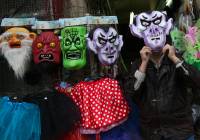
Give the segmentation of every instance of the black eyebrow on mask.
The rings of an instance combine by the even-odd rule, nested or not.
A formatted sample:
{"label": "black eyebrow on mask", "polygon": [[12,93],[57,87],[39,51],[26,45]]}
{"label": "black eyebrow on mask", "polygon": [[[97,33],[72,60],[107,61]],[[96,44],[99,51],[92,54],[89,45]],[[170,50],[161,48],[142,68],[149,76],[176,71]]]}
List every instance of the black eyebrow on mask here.
{"label": "black eyebrow on mask", "polygon": [[143,15],[141,16],[145,19],[149,19]]}
{"label": "black eyebrow on mask", "polygon": [[154,18],[158,15],[156,13],[152,18]]}
{"label": "black eyebrow on mask", "polygon": [[109,34],[109,37],[112,37],[113,35],[113,31],[110,36]]}
{"label": "black eyebrow on mask", "polygon": [[101,33],[99,34],[103,37],[106,37]]}

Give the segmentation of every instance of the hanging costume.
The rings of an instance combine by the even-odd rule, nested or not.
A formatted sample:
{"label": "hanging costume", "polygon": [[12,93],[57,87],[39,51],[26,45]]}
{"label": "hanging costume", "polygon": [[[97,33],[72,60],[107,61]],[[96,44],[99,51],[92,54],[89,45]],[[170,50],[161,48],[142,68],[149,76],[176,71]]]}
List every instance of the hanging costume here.
{"label": "hanging costume", "polygon": [[[3,140],[40,140],[41,129],[40,124],[40,114],[39,107],[33,103],[29,103],[25,98],[28,93],[29,93],[28,89],[32,89],[24,80],[25,75],[27,72],[30,64],[31,58],[31,53],[32,49],[31,46],[34,39],[36,35],[28,31],[27,29],[19,27],[13,27],[4,32],[0,37],[0,51],[4,59],[3,58],[1,69],[2,70],[0,78],[2,83],[4,83],[7,85],[1,84],[0,89],[1,95],[4,95],[0,99],[0,139]],[[12,85],[8,84],[12,83]]]}
{"label": "hanging costume", "polygon": [[[79,107],[81,111],[81,128],[80,130],[82,134],[89,134],[90,138],[93,139],[93,134],[95,134],[96,139],[100,139],[104,140],[113,139],[117,137],[121,140],[131,140],[135,137],[130,136],[133,131],[132,130],[130,125],[126,125],[131,123],[129,118],[129,122],[126,121],[130,113],[130,108],[119,85],[118,81],[111,78],[105,78],[94,79],[92,78],[88,81],[82,81],[77,84],[73,86],[71,91],[61,86],[56,88],[61,92],[69,96],[71,96],[76,103]],[[119,55],[120,50],[123,45],[122,36],[118,34],[114,28],[110,27],[106,27],[104,28],[100,27],[92,30],[91,31],[87,39],[87,44],[88,48],[92,50],[97,55],[101,64],[109,66],[115,64]]]}
{"label": "hanging costume", "polygon": [[0,117],[1,115],[0,122],[1,126],[0,127],[0,136],[1,140],[40,140],[40,136],[41,132],[40,128],[40,113],[39,108],[37,105],[30,103],[26,102],[26,100],[22,101],[16,101],[19,99],[13,99],[6,96],[5,96],[0,99]]}
{"label": "hanging costume", "polygon": [[41,75],[41,79],[42,83],[41,85],[41,89],[38,93],[37,96],[32,97],[39,106],[40,107],[41,115],[41,139],[44,140],[55,140],[62,139],[63,136],[67,133],[71,131],[76,124],[80,119],[79,109],[77,108],[75,104],[71,99],[71,98],[59,93],[55,90],[54,89],[53,85],[54,83],[53,78],[54,79],[53,75],[57,75],[57,71],[58,65],[60,62],[60,52],[61,54],[59,38],[51,31],[45,31],[47,32],[42,32],[35,40],[33,44],[33,55],[36,69],[38,70]]}

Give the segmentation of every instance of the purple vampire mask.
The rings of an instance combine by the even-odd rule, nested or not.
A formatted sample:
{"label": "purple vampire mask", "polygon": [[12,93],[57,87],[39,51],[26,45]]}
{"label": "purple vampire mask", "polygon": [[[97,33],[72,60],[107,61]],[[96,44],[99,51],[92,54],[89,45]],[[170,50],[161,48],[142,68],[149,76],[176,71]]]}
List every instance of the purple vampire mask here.
{"label": "purple vampire mask", "polygon": [[117,31],[114,28],[110,27],[100,27],[91,31],[88,38],[87,39],[87,47],[96,54],[98,55],[98,58],[101,63],[101,64],[106,65],[113,65],[116,61],[119,56],[121,49],[123,45],[122,35],[118,35]]}
{"label": "purple vampire mask", "polygon": [[151,48],[152,48],[153,51],[159,51],[165,46],[166,40],[166,35],[168,35],[173,25],[172,22],[172,18],[171,18],[167,20],[167,16],[165,12],[155,11],[153,11],[149,13],[144,13],[146,12],[141,13],[135,17],[135,24],[130,23],[130,28],[131,32],[133,35],[144,39],[145,45]]}

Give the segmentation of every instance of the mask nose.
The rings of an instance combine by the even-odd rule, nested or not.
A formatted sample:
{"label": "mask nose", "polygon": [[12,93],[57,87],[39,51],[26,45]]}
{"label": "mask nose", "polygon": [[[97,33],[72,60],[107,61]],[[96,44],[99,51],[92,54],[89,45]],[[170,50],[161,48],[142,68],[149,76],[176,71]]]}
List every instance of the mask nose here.
{"label": "mask nose", "polygon": [[154,26],[152,26],[151,28],[150,26],[149,32],[152,34],[157,34],[159,31],[158,27]]}
{"label": "mask nose", "polygon": [[47,53],[49,49],[49,46],[45,44],[43,49],[43,53]]}
{"label": "mask nose", "polygon": [[21,46],[21,41],[15,37],[17,36],[15,35],[11,36],[13,37],[8,41],[10,47],[13,48],[20,48]]}
{"label": "mask nose", "polygon": [[105,50],[107,52],[110,54],[113,52],[114,48],[113,46],[107,46]]}

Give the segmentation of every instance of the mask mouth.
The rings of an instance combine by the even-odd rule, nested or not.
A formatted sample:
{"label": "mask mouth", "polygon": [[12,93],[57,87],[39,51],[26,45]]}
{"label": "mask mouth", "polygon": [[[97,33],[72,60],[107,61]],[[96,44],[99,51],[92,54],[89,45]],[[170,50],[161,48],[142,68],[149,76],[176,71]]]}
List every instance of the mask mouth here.
{"label": "mask mouth", "polygon": [[64,58],[66,59],[75,60],[81,59],[81,53],[79,52],[68,52],[64,54]]}
{"label": "mask mouth", "polygon": [[115,56],[116,51],[115,51],[111,53],[104,53],[104,56],[105,54],[108,59],[113,59]]}
{"label": "mask mouth", "polygon": [[114,58],[114,55],[107,55],[107,58],[110,59]]}
{"label": "mask mouth", "polygon": [[152,41],[161,40],[161,32],[151,35],[150,36],[150,40]]}
{"label": "mask mouth", "polygon": [[54,58],[52,54],[40,54],[39,59],[40,60],[53,60],[53,58]]}
{"label": "mask mouth", "polygon": [[160,37],[152,37],[151,39],[152,41],[156,40],[160,40]]}
{"label": "mask mouth", "polygon": [[20,48],[21,47],[21,43],[20,42],[18,43],[10,43],[10,48]]}

